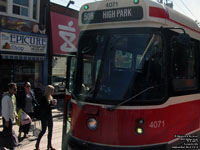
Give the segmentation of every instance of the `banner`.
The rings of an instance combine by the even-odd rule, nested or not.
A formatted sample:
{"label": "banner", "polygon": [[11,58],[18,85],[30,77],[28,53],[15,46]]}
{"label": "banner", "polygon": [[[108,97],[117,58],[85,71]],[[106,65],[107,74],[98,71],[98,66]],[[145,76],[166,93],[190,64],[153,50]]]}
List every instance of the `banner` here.
{"label": "banner", "polygon": [[64,15],[53,12],[51,12],[51,17],[52,41],[53,46],[52,48],[54,56],[56,54],[60,55],[61,54],[66,54],[70,52],[75,52],[77,51],[77,47],[79,32],[78,23],[78,19]]}

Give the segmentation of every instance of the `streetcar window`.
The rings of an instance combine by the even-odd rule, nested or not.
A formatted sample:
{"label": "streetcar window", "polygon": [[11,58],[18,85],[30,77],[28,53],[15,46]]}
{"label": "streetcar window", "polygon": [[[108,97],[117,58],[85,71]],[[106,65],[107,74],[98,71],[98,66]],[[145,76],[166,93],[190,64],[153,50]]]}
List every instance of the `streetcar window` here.
{"label": "streetcar window", "polygon": [[142,70],[142,64],[140,62],[141,59],[142,61],[141,57],[142,59],[142,55],[140,54],[139,53],[136,57],[136,70],[138,71]]}
{"label": "streetcar window", "polygon": [[195,68],[196,67],[194,43],[193,42],[183,43],[179,42],[178,38],[174,37],[171,39],[173,40],[171,44],[171,58],[173,79],[172,83],[174,88],[174,91],[180,91],[193,90],[197,89],[197,74]]}
{"label": "streetcar window", "polygon": [[194,47],[194,43],[190,43],[187,48],[186,51],[186,65],[188,70],[187,71],[187,78],[194,78],[196,74],[195,69],[195,56]]}
{"label": "streetcar window", "polygon": [[74,81],[75,73],[76,59],[75,57],[71,57],[70,62],[70,67],[69,80],[69,92],[72,92],[74,87]]}
{"label": "streetcar window", "polygon": [[91,73],[92,62],[90,60],[92,59],[86,59],[85,61],[84,59],[84,63],[83,66],[84,64],[83,71],[84,76],[83,77],[83,81],[82,86],[87,89],[88,88],[90,88],[92,83],[91,84],[92,78],[91,79],[92,75],[91,76],[92,72]]}
{"label": "streetcar window", "polygon": [[140,33],[136,34],[124,33],[108,34],[107,32],[103,33],[99,34],[94,34],[96,33],[82,35],[79,44],[80,42],[79,48],[81,53],[79,55],[79,77],[77,77],[77,95],[80,100],[94,102],[98,101],[101,103],[117,103],[131,97],[136,94],[149,87],[155,86],[155,88],[138,97],[136,101],[138,103],[159,103],[164,96],[164,87],[162,87],[164,80],[164,70],[162,40],[161,36],[157,34],[147,33]]}
{"label": "streetcar window", "polygon": [[124,52],[121,50],[116,50],[115,57],[115,67],[118,68],[123,68],[125,69],[132,68],[132,57],[133,59],[132,53],[128,52]]}

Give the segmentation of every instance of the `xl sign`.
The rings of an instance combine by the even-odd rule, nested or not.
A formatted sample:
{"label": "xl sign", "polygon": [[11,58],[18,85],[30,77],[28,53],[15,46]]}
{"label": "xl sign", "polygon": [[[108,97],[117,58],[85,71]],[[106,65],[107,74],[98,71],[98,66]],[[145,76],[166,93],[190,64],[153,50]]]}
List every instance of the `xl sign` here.
{"label": "xl sign", "polygon": [[59,35],[64,41],[64,42],[60,47],[61,51],[66,52],[76,52],[77,50],[76,46],[72,43],[75,41],[76,37],[76,28],[73,27],[73,23],[74,25],[73,21],[69,21],[71,22],[68,22],[68,26],[60,25],[58,25],[59,30],[60,28]]}

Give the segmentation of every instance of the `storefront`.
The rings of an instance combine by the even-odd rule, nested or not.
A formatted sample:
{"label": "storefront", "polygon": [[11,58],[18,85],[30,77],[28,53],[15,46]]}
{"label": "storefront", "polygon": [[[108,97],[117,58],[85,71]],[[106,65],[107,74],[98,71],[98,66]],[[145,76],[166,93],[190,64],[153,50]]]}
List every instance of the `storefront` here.
{"label": "storefront", "polygon": [[45,75],[44,74],[43,69],[47,60],[46,56],[47,50],[47,36],[45,35],[29,33],[6,30],[1,29],[0,32],[0,93],[4,92],[7,88],[7,84],[10,82],[16,82],[19,90],[24,87],[23,86],[24,82],[27,81],[31,82],[33,88],[37,87],[39,82],[42,81]]}

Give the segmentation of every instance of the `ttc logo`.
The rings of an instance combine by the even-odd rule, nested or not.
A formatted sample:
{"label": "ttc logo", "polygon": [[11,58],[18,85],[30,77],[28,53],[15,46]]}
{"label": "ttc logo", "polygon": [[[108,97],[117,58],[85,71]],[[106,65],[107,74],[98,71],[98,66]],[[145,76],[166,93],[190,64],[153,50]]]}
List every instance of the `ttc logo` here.
{"label": "ttc logo", "polygon": [[60,46],[61,51],[64,52],[76,52],[77,50],[77,49],[73,43],[73,42],[76,38],[76,33],[75,35],[76,29],[72,27],[73,25],[73,21],[69,21],[71,22],[68,22],[68,26],[60,25],[58,25],[59,30],[60,28],[59,35],[65,42]]}

